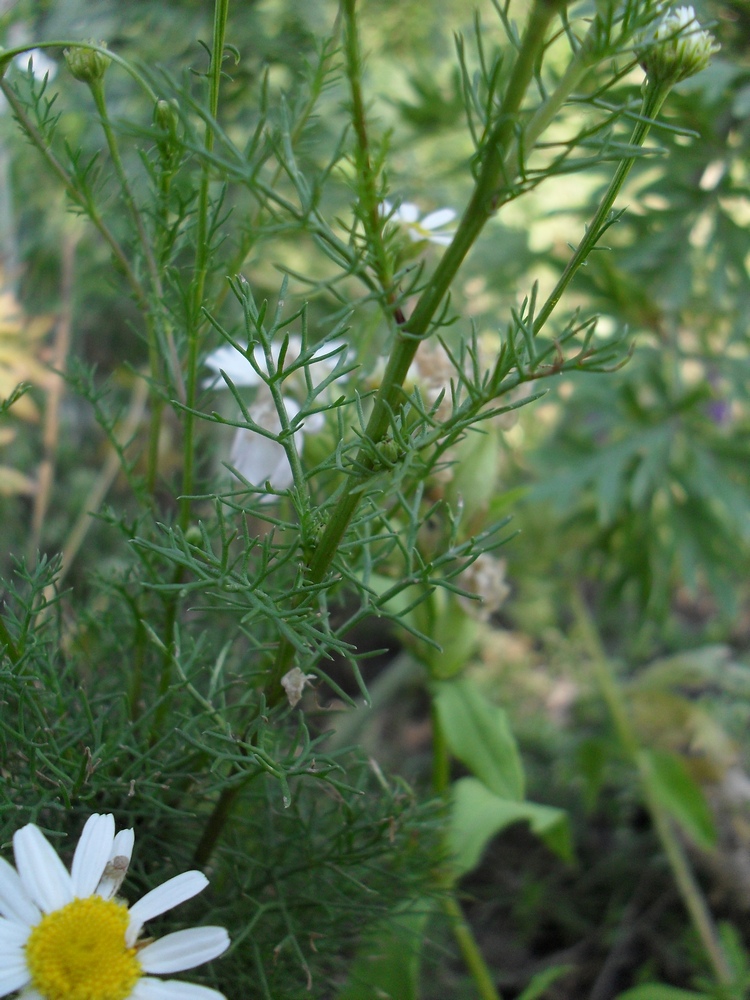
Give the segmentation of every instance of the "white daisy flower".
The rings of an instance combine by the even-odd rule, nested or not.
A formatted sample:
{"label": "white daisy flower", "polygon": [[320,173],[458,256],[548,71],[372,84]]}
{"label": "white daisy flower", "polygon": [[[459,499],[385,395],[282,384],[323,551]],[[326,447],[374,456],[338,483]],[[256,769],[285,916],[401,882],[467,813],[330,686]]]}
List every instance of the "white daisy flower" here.
{"label": "white daisy flower", "polygon": [[456,213],[453,209],[447,208],[440,209],[428,214],[420,219],[420,213],[417,205],[410,202],[403,202],[397,207],[387,200],[382,202],[382,214],[388,222],[397,224],[403,228],[412,242],[420,242],[427,241],[434,244],[446,246],[450,243],[456,231],[443,228],[456,219]]}
{"label": "white daisy flower", "polygon": [[[206,387],[222,388],[219,378],[222,371],[237,388],[251,387],[256,389],[255,396],[248,408],[249,415],[258,426],[274,434],[280,433],[281,426],[275,405],[267,386],[258,371],[271,375],[265,353],[261,345],[256,345],[253,350],[253,358],[258,369],[239,351],[230,345],[223,345],[207,356],[203,363],[215,373],[203,381]],[[292,485],[293,477],[284,447],[279,442],[258,433],[251,428],[237,428],[230,451],[229,463],[243,478],[252,484],[262,486],[268,482],[274,490],[281,491]],[[327,376],[339,362],[343,341],[328,341],[311,358],[309,365],[322,366],[323,377]],[[302,447],[302,434],[318,432],[324,426],[324,417],[320,412],[308,417],[295,433],[298,447]],[[302,349],[301,337],[290,335],[284,362],[286,367],[295,362]],[[299,395],[306,392],[302,370],[292,374],[284,383],[285,390],[294,391],[296,386]],[[294,397],[285,394],[283,398],[288,417],[292,419],[300,412],[300,404]],[[281,344],[274,344],[272,350],[273,367],[278,366]]]}
{"label": "white daisy flower", "polygon": [[200,985],[152,977],[187,970],[220,956],[230,944],[226,929],[219,927],[198,927],[171,933],[157,940],[139,940],[144,923],[202,892],[209,882],[199,870],[178,875],[147,893],[130,908],[115,895],[126,873],[134,844],[133,830],[116,831],[113,816],[94,814],[87,820],[75,851],[70,873],[37,826],[29,824],[14,833],[13,841],[16,869],[0,857],[0,998],[19,990],[18,1000],[227,1000],[220,992]]}

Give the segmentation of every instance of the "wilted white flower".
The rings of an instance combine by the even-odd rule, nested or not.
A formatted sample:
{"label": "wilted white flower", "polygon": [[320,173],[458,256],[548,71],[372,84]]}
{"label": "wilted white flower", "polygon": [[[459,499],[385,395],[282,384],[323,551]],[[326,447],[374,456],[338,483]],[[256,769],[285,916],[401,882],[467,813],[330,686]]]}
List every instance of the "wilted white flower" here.
{"label": "wilted white flower", "polygon": [[[237,388],[255,388],[255,395],[247,410],[255,424],[277,436],[282,429],[275,403],[259,371],[270,374],[266,356],[261,345],[255,345],[252,354],[257,368],[240,352],[230,345],[224,345],[210,354],[203,363],[216,374],[203,381],[205,386],[220,386],[219,376],[222,371]],[[265,436],[250,428],[237,428],[230,451],[229,463],[241,477],[254,485],[263,485],[267,482],[277,491],[286,490],[294,481],[285,448],[277,441]],[[328,341],[312,358],[308,365],[323,366],[323,377],[331,373],[340,358],[343,341]],[[301,371],[291,375],[284,383],[285,394],[283,398],[287,415],[291,420],[300,412],[300,406],[296,399],[286,393],[296,387],[306,392]],[[324,416],[320,413],[309,415],[295,433],[299,447],[303,434],[319,431],[324,426]],[[287,369],[299,356],[302,346],[300,337],[289,336],[284,362]],[[274,367],[279,363],[281,344],[274,344],[272,350],[272,362]]]}
{"label": "wilted white flower", "polygon": [[294,667],[287,672],[281,679],[281,683],[287,695],[289,703],[292,708],[296,706],[300,701],[305,687],[312,681],[316,679],[316,675],[312,674],[305,674],[299,667]]}
{"label": "wilted white flower", "polygon": [[396,209],[391,202],[385,200],[382,204],[382,213],[388,222],[397,224],[405,230],[410,239],[414,242],[426,241],[439,245],[447,246],[452,240],[455,230],[445,230],[445,226],[451,223],[456,217],[456,213],[453,209],[445,208],[432,212],[420,219],[420,213],[418,207],[412,202],[403,202]]}
{"label": "wilted white flower", "polygon": [[0,998],[19,990],[20,1000],[227,1000],[220,992],[200,985],[152,977],[191,969],[221,955],[231,943],[225,928],[208,926],[176,931],[157,940],[139,940],[145,923],[198,894],[209,882],[200,871],[184,872],[150,891],[130,907],[115,895],[127,871],[134,843],[133,830],[116,831],[113,816],[94,814],[87,820],[75,851],[70,873],[37,826],[29,823],[14,834],[13,841],[16,869],[0,858]]}
{"label": "wilted white flower", "polygon": [[649,36],[642,39],[638,52],[639,59],[650,80],[672,85],[699,72],[708,66],[711,56],[721,48],[709,32],[701,28],[692,6],[676,8],[665,13]]}
{"label": "wilted white flower", "polygon": [[498,559],[487,553],[481,553],[460,575],[457,581],[463,589],[475,595],[479,600],[459,595],[457,599],[466,612],[478,619],[485,621],[502,606],[510,593],[510,588],[506,580],[506,560]]}

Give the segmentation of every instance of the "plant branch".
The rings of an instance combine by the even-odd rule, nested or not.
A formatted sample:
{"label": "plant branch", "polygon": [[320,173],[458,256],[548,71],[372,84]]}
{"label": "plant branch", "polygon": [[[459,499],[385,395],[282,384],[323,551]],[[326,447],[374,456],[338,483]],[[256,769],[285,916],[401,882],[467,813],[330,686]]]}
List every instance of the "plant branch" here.
{"label": "plant branch", "polygon": [[125,275],[138,304],[143,311],[147,312],[149,307],[146,293],[137,278],[125,253],[93,203],[78,190],[71,176],[53,152],[46,140],[29,116],[25,108],[12,87],[4,79],[0,79],[0,89],[10,105],[14,115],[32,144],[37,148],[50,168],[60,180],[71,201],[83,210],[108,244],[119,266]]}

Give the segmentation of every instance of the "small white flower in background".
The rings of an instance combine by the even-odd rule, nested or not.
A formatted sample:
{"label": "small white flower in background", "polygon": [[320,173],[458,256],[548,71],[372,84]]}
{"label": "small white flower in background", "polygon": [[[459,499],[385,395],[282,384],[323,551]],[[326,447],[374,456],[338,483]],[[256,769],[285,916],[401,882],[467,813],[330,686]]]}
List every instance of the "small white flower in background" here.
{"label": "small white flower in background", "polygon": [[227,1000],[222,993],[201,985],[153,978],[151,974],[162,975],[191,969],[221,955],[231,943],[225,928],[205,926],[173,932],[157,940],[139,940],[144,924],[201,892],[209,882],[199,870],[178,875],[149,892],[130,907],[115,895],[126,874],[134,844],[133,830],[116,831],[113,816],[94,814],[87,820],[75,850],[70,873],[37,826],[29,824],[14,833],[13,841],[16,869],[0,857],[0,998],[19,990],[18,1000]]}
{"label": "small white flower in background", "polygon": [[46,75],[51,82],[57,74],[57,64],[41,49],[34,49],[15,57],[14,64],[23,72],[28,72],[30,60],[31,62],[31,71],[35,80],[42,81]]}
{"label": "small white flower in background", "polygon": [[[249,428],[237,428],[231,448],[229,462],[239,475],[252,484],[260,486],[268,482],[274,490],[286,490],[293,482],[292,472],[283,445]],[[226,387],[219,374],[223,371],[237,388],[251,387],[256,389],[255,397],[248,407],[249,415],[258,426],[274,434],[281,432],[279,416],[267,386],[248,358],[230,345],[223,345],[207,356],[203,363],[216,374],[204,380],[204,386],[216,388]],[[321,365],[324,379],[340,360],[343,341],[329,341],[314,355],[308,365]],[[288,418],[293,419],[300,410],[300,404],[285,392],[296,387],[307,394],[302,370],[292,374],[284,383],[285,394],[283,398]],[[324,417],[320,412],[308,417],[295,433],[299,447],[303,434],[319,431],[324,426]],[[295,362],[302,348],[301,338],[290,335],[285,359],[286,368]],[[253,348],[253,357],[259,369],[268,373],[267,360],[261,344]],[[273,364],[277,366],[280,354],[280,344],[274,344],[272,350]]]}
{"label": "small white flower in background", "polygon": [[[15,56],[13,64],[22,72],[26,73],[29,68],[29,60],[31,60],[31,69],[34,79],[41,82],[47,74],[50,81],[56,76],[58,65],[47,53],[44,49],[35,48]],[[29,32],[25,26],[19,22],[11,26],[8,31],[7,42],[7,47],[12,49],[26,44],[29,40]]]}
{"label": "small white flower in background", "polygon": [[709,32],[701,28],[692,5],[667,11],[658,22],[654,31],[642,39],[638,54],[641,65],[652,81],[673,85],[699,72],[708,66],[711,56],[721,48]]}
{"label": "small white flower in background", "polygon": [[447,246],[452,240],[455,230],[445,230],[445,226],[449,225],[456,217],[456,212],[449,208],[440,209],[429,214],[420,219],[420,213],[418,207],[412,202],[403,202],[396,209],[390,201],[384,200],[381,207],[381,214],[385,217],[387,222],[396,224],[405,230],[410,239],[414,242],[421,242],[426,241],[439,245]]}

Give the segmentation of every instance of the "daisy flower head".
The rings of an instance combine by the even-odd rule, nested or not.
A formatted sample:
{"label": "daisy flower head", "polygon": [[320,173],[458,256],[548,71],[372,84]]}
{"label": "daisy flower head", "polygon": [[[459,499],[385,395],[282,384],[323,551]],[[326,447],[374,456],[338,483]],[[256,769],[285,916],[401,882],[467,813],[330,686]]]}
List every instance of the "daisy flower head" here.
{"label": "daisy flower head", "polygon": [[200,985],[153,977],[189,969],[220,956],[230,944],[226,929],[219,927],[198,927],[170,933],[157,940],[139,940],[144,924],[202,891],[209,882],[201,872],[192,871],[176,876],[147,893],[131,907],[115,896],[127,872],[134,843],[133,830],[123,830],[116,834],[113,816],[94,814],[87,820],[75,850],[70,873],[37,826],[28,823],[12,836],[16,868],[0,857],[0,998],[19,990],[19,1000],[226,1000],[222,993]]}
{"label": "daisy flower head", "polygon": [[692,6],[685,6],[669,10],[660,18],[650,36],[643,39],[638,54],[641,65],[650,79],[670,85],[675,84],[707,68],[711,58],[720,48],[711,34],[700,26]]}
{"label": "daisy flower head", "polygon": [[388,223],[395,224],[404,230],[411,241],[416,243],[427,242],[444,246],[449,245],[456,231],[445,229],[456,217],[456,213],[453,209],[445,208],[439,209],[420,218],[420,213],[416,204],[409,202],[403,202],[396,207],[389,200],[383,200],[381,208],[381,213]]}

